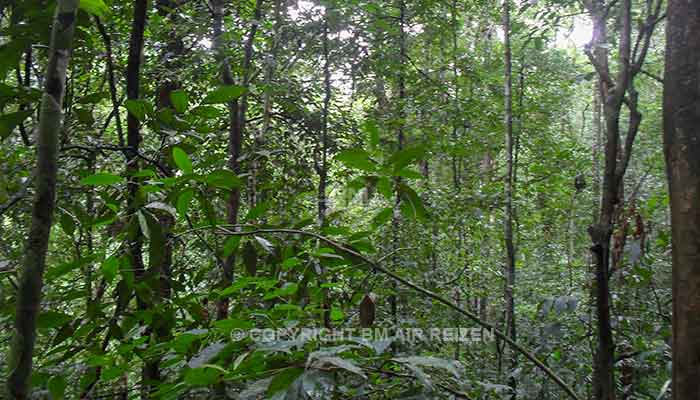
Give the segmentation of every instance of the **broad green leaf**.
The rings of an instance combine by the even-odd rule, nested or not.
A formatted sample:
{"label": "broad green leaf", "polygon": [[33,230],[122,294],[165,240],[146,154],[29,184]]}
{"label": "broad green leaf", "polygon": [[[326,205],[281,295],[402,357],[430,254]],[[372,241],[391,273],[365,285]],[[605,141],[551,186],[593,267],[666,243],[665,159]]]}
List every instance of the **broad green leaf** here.
{"label": "broad green leaf", "polygon": [[37,321],[37,329],[50,329],[59,327],[72,320],[73,320],[73,317],[67,314],[55,311],[47,311],[39,314]]}
{"label": "broad green leaf", "polygon": [[177,213],[181,219],[185,219],[188,211],[189,206],[195,194],[194,189],[188,188],[180,193],[177,199],[176,205]]}
{"label": "broad green leaf", "polygon": [[65,394],[65,390],[67,386],[67,381],[63,376],[59,375],[54,375],[48,380],[47,384],[47,388],[51,397],[51,400],[60,400],[64,398]]}
{"label": "broad green leaf", "polygon": [[376,163],[372,160],[367,152],[361,149],[358,148],[354,149],[350,149],[344,150],[337,154],[335,158],[337,160],[344,164],[347,168],[357,169],[368,172],[374,172],[376,169]]}
{"label": "broad green leaf", "polygon": [[331,310],[330,316],[333,321],[340,321],[344,319],[345,315],[342,310],[334,306]]}
{"label": "broad green leaf", "polygon": [[109,7],[105,4],[103,0],[79,0],[79,8],[91,14],[99,17],[103,17],[110,13]]}
{"label": "broad green leaf", "polygon": [[283,287],[266,294],[264,297],[264,300],[269,300],[280,297],[291,295],[297,292],[298,288],[298,284],[294,283],[286,283]]}
{"label": "broad green leaf", "polygon": [[394,172],[394,176],[402,177],[410,179],[423,179],[424,177],[419,172],[409,169],[402,169],[399,171]]}
{"label": "broad green leaf", "polygon": [[241,236],[230,236],[225,242],[223,248],[223,255],[224,257],[228,257],[234,253],[237,250],[241,240]]}
{"label": "broad green leaf", "polygon": [[227,189],[232,189],[241,187],[242,183],[241,179],[232,172],[228,170],[216,170],[206,175],[205,180],[210,186]]}
{"label": "broad green leaf", "polygon": [[112,185],[120,183],[124,181],[122,177],[115,175],[107,173],[97,173],[84,178],[79,182],[83,185],[94,186],[101,186]]}
{"label": "broad green leaf", "polygon": [[187,92],[181,89],[170,92],[170,100],[173,106],[178,113],[182,113],[186,111],[188,106],[189,98]]}
{"label": "broad green leaf", "polygon": [[0,141],[8,137],[16,127],[32,114],[31,111],[19,111],[17,112],[9,113],[5,113],[2,115],[0,115]]}
{"label": "broad green leaf", "polygon": [[391,218],[393,214],[393,208],[389,207],[387,207],[382,210],[373,218],[372,223],[374,227],[379,227],[383,225],[388,222]]}
{"label": "broad green leaf", "polygon": [[220,87],[208,93],[202,102],[202,104],[217,104],[226,103],[235,100],[241,96],[246,92],[246,88],[239,86],[233,85],[229,85]]}
{"label": "broad green leaf", "polygon": [[200,368],[194,368],[188,369],[185,373],[184,379],[185,383],[191,386],[197,387],[204,386],[208,386],[218,382],[221,372],[216,369],[207,367]]}
{"label": "broad green leaf", "polygon": [[130,114],[131,114],[141,122],[145,121],[147,113],[148,107],[148,103],[143,100],[137,100],[129,99],[124,102],[124,105]]}
{"label": "broad green leaf", "polygon": [[289,385],[297,379],[297,378],[304,373],[304,368],[288,368],[274,376],[268,387],[267,392],[268,397],[273,395],[277,393],[288,389]]}
{"label": "broad green leaf", "polygon": [[371,148],[375,149],[378,147],[380,140],[379,130],[374,120],[366,120],[363,126],[363,130],[367,133],[369,141]]}
{"label": "broad green leaf", "polygon": [[269,207],[269,203],[265,202],[261,202],[251,209],[247,214],[243,221],[252,221],[256,219],[267,211]]}
{"label": "broad green leaf", "polygon": [[106,282],[111,283],[117,275],[119,268],[119,263],[120,265],[119,259],[115,256],[111,256],[103,261],[101,265],[101,270]]}
{"label": "broad green leaf", "polygon": [[172,151],[173,152],[173,156],[175,163],[180,170],[185,174],[191,174],[193,171],[192,162],[188,154],[183,150],[179,147],[174,147]]}
{"label": "broad green leaf", "polygon": [[427,210],[425,209],[422,201],[415,191],[406,185],[402,184],[399,188],[401,199],[401,203],[400,205],[402,213],[409,218],[414,218],[420,220],[425,220],[428,215]]}
{"label": "broad green leaf", "polygon": [[403,149],[393,155],[389,160],[389,164],[392,165],[395,173],[401,170],[413,162],[422,158],[426,151],[424,146],[415,146]]}

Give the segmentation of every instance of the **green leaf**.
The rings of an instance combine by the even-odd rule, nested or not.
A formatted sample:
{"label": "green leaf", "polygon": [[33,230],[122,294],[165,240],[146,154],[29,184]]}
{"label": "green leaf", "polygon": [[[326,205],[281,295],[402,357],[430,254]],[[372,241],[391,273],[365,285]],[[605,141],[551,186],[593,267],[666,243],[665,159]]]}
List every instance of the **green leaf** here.
{"label": "green leaf", "polygon": [[347,149],[337,154],[335,158],[337,160],[344,164],[347,168],[357,169],[368,172],[374,172],[376,169],[376,164],[365,150],[361,149]]}
{"label": "green leaf", "polygon": [[428,215],[427,210],[425,209],[422,201],[415,191],[409,187],[403,184],[399,186],[401,201],[400,207],[402,212],[406,217],[421,220],[425,220]]}
{"label": "green leaf", "polygon": [[333,307],[331,311],[330,316],[333,321],[339,321],[344,319],[345,315],[341,309],[334,307]]}
{"label": "green leaf", "polygon": [[392,156],[389,161],[389,164],[393,166],[395,173],[401,170],[413,162],[422,158],[426,151],[424,146],[416,146],[414,147],[409,147],[399,151]]}
{"label": "green leaf", "polygon": [[281,288],[275,290],[269,293],[264,296],[264,300],[270,300],[275,298],[280,297],[291,295],[297,292],[298,288],[298,284],[294,283],[287,283]]}
{"label": "green leaf", "polygon": [[232,254],[237,250],[241,240],[241,236],[230,236],[225,242],[223,248],[223,255],[224,257],[228,257]]}
{"label": "green leaf", "polygon": [[73,319],[73,317],[67,314],[55,311],[47,311],[39,314],[37,321],[37,329],[50,329],[59,327],[65,324]]}
{"label": "green leaf", "polygon": [[65,394],[65,390],[67,386],[67,382],[63,376],[59,375],[54,375],[48,380],[47,384],[47,388],[51,397],[51,400],[59,400],[63,399]]}
{"label": "green leaf", "polygon": [[191,174],[193,171],[192,162],[188,154],[183,150],[179,147],[174,147],[172,151],[173,152],[173,156],[175,163],[180,170],[185,174]]}
{"label": "green leaf", "polygon": [[100,17],[104,17],[106,15],[110,13],[109,7],[105,4],[103,0],[79,0],[79,8],[85,11],[90,14]]}
{"label": "green leaf", "polygon": [[101,270],[106,282],[111,283],[117,275],[120,263],[118,258],[115,256],[111,256],[103,261],[101,265]]}
{"label": "green leaf", "polygon": [[32,114],[31,111],[19,111],[17,112],[4,114],[0,116],[0,140],[3,140],[9,136],[17,126],[21,123]]}
{"label": "green leaf", "polygon": [[393,214],[393,208],[389,207],[387,207],[382,210],[373,218],[372,223],[374,227],[379,227],[383,225],[388,222],[391,218]]}
{"label": "green leaf", "polygon": [[244,222],[251,221],[255,220],[256,219],[267,211],[269,207],[269,203],[265,202],[261,202],[251,209],[243,220]]}
{"label": "green leaf", "polygon": [[205,179],[206,183],[210,185],[210,186],[227,189],[232,189],[241,187],[242,183],[241,179],[232,172],[227,170],[217,170],[208,174]]}
{"label": "green leaf", "polygon": [[188,369],[185,373],[184,380],[186,384],[197,387],[204,386],[208,386],[216,383],[219,379],[221,372],[216,369],[205,366],[206,367]]}
{"label": "green leaf", "polygon": [[125,101],[124,105],[129,112],[131,114],[135,117],[141,122],[145,121],[148,108],[148,103],[143,100],[136,100],[130,99]]}
{"label": "green leaf", "polygon": [[241,96],[246,92],[246,88],[240,86],[232,85],[223,86],[212,91],[208,93],[202,102],[202,104],[217,104],[226,103],[235,100]]}
{"label": "green leaf", "polygon": [[268,397],[272,396],[277,393],[288,389],[289,385],[293,382],[300,376],[304,373],[304,368],[289,368],[284,370],[275,376],[270,383],[267,390],[267,395]]}
{"label": "green leaf", "polygon": [[380,140],[379,130],[374,120],[366,120],[363,126],[363,130],[367,133],[370,145],[373,149],[378,147]]}
{"label": "green leaf", "polygon": [[148,222],[145,215],[142,212],[138,211],[137,213],[137,217],[140,229],[144,236],[148,239],[150,239],[150,231],[149,227]]}
{"label": "green leaf", "polygon": [[295,257],[290,257],[292,258],[288,258],[283,261],[282,266],[284,270],[288,270],[292,268],[301,264],[301,260],[299,258]]}
{"label": "green leaf", "polygon": [[208,119],[212,119],[220,117],[222,113],[221,110],[216,107],[212,106],[208,106],[204,105],[205,106],[198,106],[192,109],[191,112],[194,115]]}
{"label": "green leaf", "polygon": [[84,178],[79,182],[83,185],[94,186],[101,186],[112,185],[117,184],[123,182],[123,178],[119,176],[107,173],[97,173]]}
{"label": "green leaf", "polygon": [[190,204],[195,194],[194,189],[188,188],[180,193],[177,199],[176,206],[177,211],[180,218],[185,219]]}
{"label": "green leaf", "polygon": [[402,170],[394,172],[394,175],[397,176],[406,178],[411,179],[424,179],[423,175],[416,171],[409,169],[402,169]]}
{"label": "green leaf", "polygon": [[213,326],[218,329],[228,333],[235,329],[242,329],[244,330],[254,328],[254,324],[250,321],[233,318],[228,319],[220,320],[214,322]]}
{"label": "green leaf", "polygon": [[186,111],[188,104],[189,100],[187,92],[181,89],[170,92],[170,100],[173,106],[178,113],[182,113]]}

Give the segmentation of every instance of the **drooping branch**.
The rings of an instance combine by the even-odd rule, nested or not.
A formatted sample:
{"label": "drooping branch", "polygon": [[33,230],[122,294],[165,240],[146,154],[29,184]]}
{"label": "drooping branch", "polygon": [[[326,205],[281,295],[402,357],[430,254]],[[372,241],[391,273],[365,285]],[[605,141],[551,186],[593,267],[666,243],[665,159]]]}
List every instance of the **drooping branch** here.
{"label": "drooping branch", "polygon": [[[390,277],[395,281],[428,297],[467,317],[480,326],[490,331],[496,336],[525,357],[557,384],[572,400],[581,400],[571,387],[532,352],[513,340],[507,335],[499,330],[493,325],[480,318],[475,314],[462,308],[453,302],[444,297],[418,285],[384,267],[379,263],[370,259],[349,246],[319,234],[303,230],[282,228],[259,228],[248,225],[217,225],[200,227],[183,232],[173,237],[174,239],[197,230],[216,230],[225,235],[232,236],[247,236],[263,234],[276,234],[299,235],[316,239],[343,253],[356,259],[374,270]],[[252,229],[241,231],[231,230],[248,227]]]}

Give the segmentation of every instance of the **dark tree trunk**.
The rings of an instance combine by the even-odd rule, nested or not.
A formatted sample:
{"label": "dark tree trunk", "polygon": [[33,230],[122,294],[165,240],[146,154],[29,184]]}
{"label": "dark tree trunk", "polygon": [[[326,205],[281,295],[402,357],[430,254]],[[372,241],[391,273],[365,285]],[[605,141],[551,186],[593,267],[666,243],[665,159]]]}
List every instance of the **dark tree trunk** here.
{"label": "dark tree trunk", "polygon": [[[143,233],[137,220],[137,212],[140,205],[139,194],[139,182],[133,175],[139,168],[138,156],[141,139],[140,130],[140,121],[131,113],[127,114],[127,150],[126,171],[129,178],[127,186],[128,190],[128,214],[132,217],[127,237],[130,262],[137,280],[142,280],[146,277],[142,253],[143,239]],[[134,5],[134,12],[132,21],[126,75],[127,79],[126,91],[128,100],[138,100],[140,95],[141,56],[143,51],[144,41],[144,34],[147,18],[147,0],[135,0]],[[141,392],[143,398],[148,398],[152,388],[151,382],[159,379],[147,363],[143,366]],[[149,307],[145,300],[137,295],[137,304],[140,311]]]}
{"label": "dark tree trunk", "polygon": [[69,63],[76,21],[78,0],[59,0],[54,18],[44,92],[42,99],[37,146],[37,164],[35,174],[35,194],[33,203],[31,224],[26,244],[21,275],[16,297],[16,311],[13,336],[9,357],[8,368],[9,374],[6,383],[9,399],[26,399],[29,395],[29,381],[32,371],[32,360],[36,334],[36,320],[40,310],[41,293],[55,200],[57,169],[58,140],[62,125],[62,109],[67,69]]}
{"label": "dark tree trunk", "polygon": [[[228,158],[228,169],[236,175],[240,175],[241,170],[240,160],[243,138],[246,122],[247,98],[245,94],[240,98],[228,103],[229,117]],[[215,50],[217,54],[217,61],[221,63],[222,83],[226,85],[233,85],[235,82],[228,59],[225,54],[225,45],[222,38],[223,28],[224,2],[221,0],[217,0],[212,3],[213,25],[213,41]],[[255,8],[254,17],[244,48],[244,60],[242,68],[242,86],[247,87],[249,83],[251,66],[253,58],[253,45],[257,32],[259,22],[262,16],[262,0],[257,0]],[[237,226],[241,200],[241,190],[236,187],[231,190],[227,203],[227,224]],[[234,254],[232,254],[223,261],[223,275],[221,287],[229,287],[233,281],[233,271],[236,259]],[[217,305],[217,319],[224,319],[228,317],[229,309],[229,299],[221,299]]]}
{"label": "dark tree trunk", "polygon": [[668,0],[666,34],[666,62],[664,82],[664,148],[669,183],[672,232],[673,284],[673,373],[672,391],[674,400],[696,399],[700,390],[700,145],[700,3],[696,0]]}
{"label": "dark tree trunk", "polygon": [[[510,39],[510,0],[504,0],[502,18],[504,33],[504,109],[505,143],[507,166],[505,192],[504,238],[506,251],[506,262],[504,274],[506,278],[505,283],[504,298],[506,305],[505,315],[506,333],[512,340],[516,341],[515,311],[514,304],[515,270],[515,248],[513,238],[513,221],[514,161],[512,98],[512,63]],[[516,398],[516,380],[511,376],[508,383],[513,393],[511,398]],[[511,355],[511,369],[515,369],[517,365],[517,353],[513,351]]]}

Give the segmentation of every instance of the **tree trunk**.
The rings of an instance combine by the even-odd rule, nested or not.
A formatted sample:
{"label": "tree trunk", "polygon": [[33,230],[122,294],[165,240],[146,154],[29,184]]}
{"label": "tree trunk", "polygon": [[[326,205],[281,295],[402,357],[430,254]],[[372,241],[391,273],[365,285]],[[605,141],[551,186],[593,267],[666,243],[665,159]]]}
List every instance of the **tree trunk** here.
{"label": "tree trunk", "polygon": [[31,225],[26,244],[22,271],[16,298],[16,314],[8,367],[9,375],[6,383],[9,399],[27,399],[29,392],[29,380],[32,370],[32,359],[36,335],[36,320],[39,313],[42,287],[54,207],[57,172],[58,139],[62,126],[62,106],[65,89],[66,73],[70,58],[78,4],[78,0],[58,0],[52,31],[48,64],[46,72],[46,83],[42,99],[37,146],[37,165],[35,175],[35,193],[33,204]]}
{"label": "tree trunk", "polygon": [[[323,34],[323,50],[324,64],[323,68],[324,82],[324,97],[322,113],[320,145],[320,156],[317,156],[316,168],[319,178],[317,200],[317,220],[320,230],[326,226],[326,218],[328,201],[327,196],[327,190],[328,170],[327,166],[328,148],[328,123],[332,94],[329,51],[330,53],[329,43],[328,10],[326,9],[324,17]],[[328,288],[323,288],[323,319],[324,327],[331,329],[331,304]],[[318,270],[325,274],[325,268],[322,267],[319,260]],[[323,279],[320,279],[319,284],[323,284]]]}
{"label": "tree trunk", "polygon": [[[228,169],[236,175],[240,175],[241,170],[240,161],[243,137],[245,128],[247,103],[245,93],[241,98],[228,102],[229,118],[228,157]],[[222,81],[223,85],[233,85],[235,82],[228,59],[225,54],[225,45],[222,38],[223,26],[224,4],[223,0],[216,0],[212,2],[213,25],[213,41],[218,63],[221,63]],[[255,38],[262,14],[262,0],[257,0],[254,18],[244,49],[244,60],[242,68],[243,73],[242,86],[247,87],[249,82],[249,75],[253,54],[253,42]],[[241,194],[240,188],[233,188],[230,193],[227,204],[227,223],[231,225],[238,225],[238,216],[240,208]],[[231,254],[223,262],[223,275],[221,287],[229,287],[233,281],[233,270],[235,263],[235,254]],[[228,317],[229,299],[221,299],[217,305],[217,319],[224,319]]]}
{"label": "tree trunk", "polygon": [[[139,170],[139,160],[138,156],[141,139],[140,130],[140,121],[131,113],[127,114],[127,151],[126,170],[128,177],[128,196],[127,200],[128,214],[131,218],[131,225],[127,238],[128,242],[129,256],[136,280],[143,280],[145,276],[145,271],[142,252],[143,242],[143,233],[137,220],[137,211],[139,207],[139,181],[132,175]],[[134,12],[132,21],[127,66],[127,80],[126,91],[128,100],[139,100],[140,93],[141,56],[143,51],[144,41],[144,34],[147,18],[147,0],[135,0],[134,5]],[[151,390],[151,381],[157,378],[147,364],[143,366],[141,392],[142,398],[148,398]],[[140,311],[149,307],[145,300],[137,295],[137,305]]]}
{"label": "tree trunk", "polygon": [[[506,248],[505,283],[504,298],[506,305],[505,315],[506,333],[512,340],[516,342],[516,334],[514,300],[515,272],[515,249],[513,239],[513,193],[514,189],[513,168],[513,126],[512,103],[512,63],[510,39],[510,0],[504,0],[502,18],[504,34],[504,108],[505,142],[507,165],[505,191],[504,195],[505,199],[504,238]],[[516,380],[512,377],[507,381],[512,391],[511,399],[516,397]],[[517,365],[516,352],[511,353],[511,369],[515,369]]]}
{"label": "tree trunk", "polygon": [[664,82],[664,148],[669,184],[672,233],[673,285],[673,376],[672,391],[674,400],[696,399],[700,390],[700,206],[700,117],[700,2],[693,0],[668,0],[666,34],[666,62]]}

